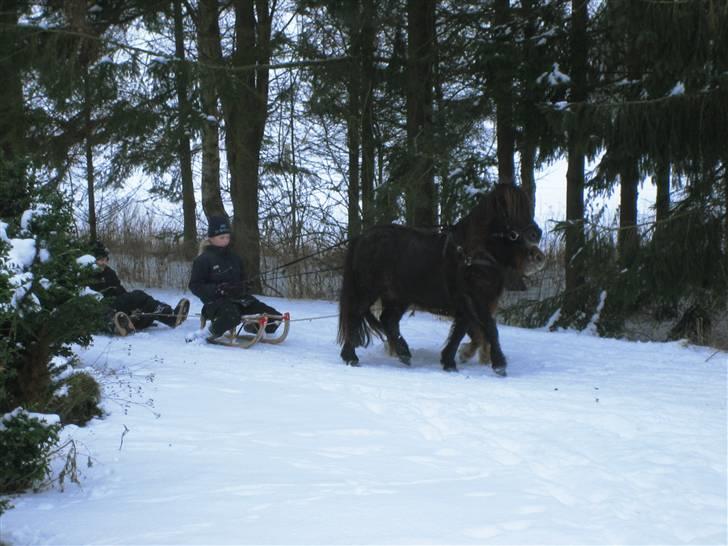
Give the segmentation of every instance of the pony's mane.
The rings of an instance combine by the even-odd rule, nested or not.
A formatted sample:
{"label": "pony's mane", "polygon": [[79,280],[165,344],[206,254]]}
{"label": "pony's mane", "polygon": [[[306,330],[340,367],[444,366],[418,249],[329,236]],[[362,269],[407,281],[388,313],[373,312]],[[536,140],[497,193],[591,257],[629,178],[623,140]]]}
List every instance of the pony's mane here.
{"label": "pony's mane", "polygon": [[518,219],[529,220],[531,215],[530,208],[530,201],[527,195],[521,188],[511,184],[497,184],[489,194],[484,198],[489,216],[500,214],[509,219]]}
{"label": "pony's mane", "polygon": [[462,222],[474,227],[481,233],[487,230],[495,220],[518,223],[525,223],[532,220],[531,214],[530,199],[523,189],[512,184],[498,184],[484,195],[470,213],[463,218]]}

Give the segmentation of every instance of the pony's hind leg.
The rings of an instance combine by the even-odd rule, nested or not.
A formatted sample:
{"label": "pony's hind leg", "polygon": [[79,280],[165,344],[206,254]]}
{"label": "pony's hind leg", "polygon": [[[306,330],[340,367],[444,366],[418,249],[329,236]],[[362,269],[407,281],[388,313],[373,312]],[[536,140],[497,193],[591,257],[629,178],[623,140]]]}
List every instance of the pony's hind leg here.
{"label": "pony's hind leg", "polygon": [[485,339],[479,330],[469,329],[468,334],[471,339],[468,343],[463,343],[458,352],[458,359],[462,364],[468,361],[474,356],[477,351],[478,355],[478,359],[479,363],[484,365],[490,363],[490,344]]}
{"label": "pony's hind leg", "polygon": [[343,345],[340,355],[346,364],[352,366],[359,366],[359,360],[356,354],[354,346],[350,341],[346,341]]}
{"label": "pony's hind leg", "polygon": [[396,355],[403,364],[409,365],[411,360],[411,353],[408,344],[401,334],[399,326],[400,320],[408,307],[401,304],[390,302],[383,302],[383,309],[380,316],[380,320],[385,330],[387,338],[388,348],[391,354]]}

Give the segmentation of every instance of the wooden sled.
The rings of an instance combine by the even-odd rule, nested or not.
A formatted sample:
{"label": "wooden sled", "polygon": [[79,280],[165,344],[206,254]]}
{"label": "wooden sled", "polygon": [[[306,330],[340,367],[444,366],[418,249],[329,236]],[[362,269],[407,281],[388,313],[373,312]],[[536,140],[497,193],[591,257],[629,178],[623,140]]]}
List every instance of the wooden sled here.
{"label": "wooden sled", "polygon": [[[287,312],[281,315],[260,314],[250,315],[245,315],[241,317],[241,323],[234,329],[217,338],[207,338],[207,342],[213,344],[247,349],[259,342],[270,344],[280,344],[285,340],[288,334],[290,325],[290,314]],[[279,321],[281,325],[276,333],[275,337],[266,337],[265,328],[270,321]],[[257,324],[258,328],[256,333],[249,333],[245,332],[244,327]],[[203,316],[201,319],[201,328],[205,328],[206,320]]]}

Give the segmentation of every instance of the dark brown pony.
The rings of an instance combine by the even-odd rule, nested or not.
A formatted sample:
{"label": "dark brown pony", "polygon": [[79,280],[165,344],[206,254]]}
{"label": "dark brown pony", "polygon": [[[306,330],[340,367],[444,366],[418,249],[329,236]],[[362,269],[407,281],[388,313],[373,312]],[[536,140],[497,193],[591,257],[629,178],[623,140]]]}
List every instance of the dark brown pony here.
{"label": "dark brown pony", "polygon": [[[472,211],[448,231],[439,232],[396,225],[382,225],[373,227],[351,241],[347,250],[341,291],[338,341],[342,346],[341,357],[349,365],[359,365],[355,347],[369,345],[372,332],[387,340],[390,351],[407,365],[411,359],[410,350],[399,329],[400,318],[411,306],[455,318],[447,343],[441,354],[441,363],[446,371],[457,370],[454,355],[461,340],[467,332],[475,344],[485,350],[489,344],[493,368],[496,373],[505,376],[506,360],[500,347],[494,313],[509,272],[519,279],[542,265],[545,257],[537,247],[542,232],[533,219],[528,197],[520,188],[513,185],[499,184],[482,198]],[[382,312],[377,319],[370,309],[376,300],[381,300]]]}

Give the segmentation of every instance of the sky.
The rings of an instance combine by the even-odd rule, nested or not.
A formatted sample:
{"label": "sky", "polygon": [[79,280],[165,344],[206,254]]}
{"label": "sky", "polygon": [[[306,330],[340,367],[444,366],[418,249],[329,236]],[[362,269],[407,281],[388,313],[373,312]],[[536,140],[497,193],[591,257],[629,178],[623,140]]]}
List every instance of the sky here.
{"label": "sky", "polygon": [[[555,221],[565,220],[566,214],[566,178],[567,164],[565,160],[561,160],[551,165],[546,166],[536,174],[536,185],[537,189],[536,204],[536,220],[550,232]],[[648,177],[639,188],[638,199],[638,211],[641,216],[654,216],[652,209],[655,203],[656,189]],[[619,212],[619,186],[617,185],[614,192],[609,197],[593,197],[587,194],[586,199],[586,206],[592,205],[596,211],[603,205],[607,208],[607,217],[611,222]]]}
{"label": "sky", "polygon": [[[82,368],[96,376],[104,388],[104,416],[83,428],[67,426],[62,435],[76,444],[82,483],[21,495],[0,521],[0,540],[8,545],[357,544],[612,544],[725,544],[727,540],[726,493],[726,353],[679,343],[629,342],[568,331],[551,332],[499,326],[501,342],[509,363],[509,377],[501,378],[477,362],[459,363],[459,373],[443,373],[438,362],[450,322],[422,312],[403,318],[402,331],[414,352],[410,368],[388,356],[381,341],[359,352],[361,368],[343,365],[336,342],[336,303],[261,297],[266,302],[293,315],[291,331],[283,344],[240,349],[184,342],[184,336],[198,328],[199,301],[193,298],[190,318],[176,330],[160,325],[128,337],[96,336],[91,348],[78,350]],[[174,305],[182,292],[151,290],[155,297]]]}

